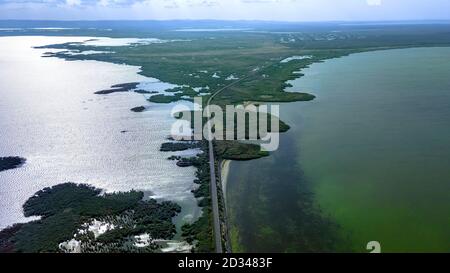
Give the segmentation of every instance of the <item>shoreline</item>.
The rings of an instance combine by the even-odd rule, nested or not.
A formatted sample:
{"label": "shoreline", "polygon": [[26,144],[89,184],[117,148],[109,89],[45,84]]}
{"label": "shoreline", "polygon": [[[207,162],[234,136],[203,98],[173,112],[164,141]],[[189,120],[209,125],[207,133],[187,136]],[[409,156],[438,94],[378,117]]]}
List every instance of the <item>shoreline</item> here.
{"label": "shoreline", "polygon": [[224,212],[223,218],[224,224],[224,248],[227,253],[233,253],[232,232],[232,228],[230,224],[229,217],[230,215],[228,211],[227,193],[228,175],[229,177],[230,167],[232,160],[226,159],[222,159],[219,164],[220,168],[219,170],[220,174],[220,183],[223,203],[222,205]]}
{"label": "shoreline", "polygon": [[223,195],[224,203],[225,201],[225,207],[227,204],[227,191],[228,177],[230,170],[230,168],[231,160],[222,160],[221,165],[221,183]]}
{"label": "shoreline", "polygon": [[[227,205],[227,190],[228,178],[230,170],[230,166],[231,162],[230,160],[224,160],[220,162],[220,170],[219,174],[221,175],[220,184],[222,188],[222,191],[225,209],[226,209]],[[339,56],[323,59],[318,60],[313,62],[307,66],[307,67],[312,64],[326,61],[331,59],[343,57],[348,55]],[[293,80],[303,77],[302,73],[297,75]],[[354,52],[347,54],[349,55],[361,53],[363,52]],[[388,50],[386,49],[376,49],[379,50]],[[303,69],[297,70],[299,71],[303,71],[304,67]],[[285,81],[289,83],[289,80]],[[389,48],[392,49],[397,49],[395,48]]]}
{"label": "shoreline", "polygon": [[[325,59],[319,62],[315,62],[310,65],[313,65],[323,63],[325,63],[334,59],[346,58],[352,56],[361,54],[365,54],[384,51],[406,50],[411,49],[418,49],[439,48],[446,48],[449,46],[435,47],[427,47],[429,46],[417,47],[414,46],[412,47],[390,48],[374,50],[369,50],[361,52],[356,52],[348,54],[349,55],[340,56],[332,58]],[[232,238],[231,242],[236,243],[236,242],[235,238],[238,237],[238,231],[239,231],[237,227],[232,225],[231,234],[232,234]],[[296,77],[294,80],[290,80],[286,82],[289,83],[295,80],[297,80],[306,76],[307,76],[307,74],[303,74],[305,70],[309,68],[310,67],[307,67],[304,69],[299,70],[299,77]],[[295,91],[289,91],[289,88],[285,91],[287,92],[297,92]],[[299,89],[294,86],[290,88],[291,89]],[[233,220],[233,218],[229,216],[228,220],[229,219]],[[313,92],[313,90],[308,90],[308,92]],[[357,252],[356,250],[352,250],[352,252]],[[232,245],[235,246],[234,244]]]}
{"label": "shoreline", "polygon": [[[170,201],[175,202],[183,205],[183,212],[178,215],[180,219],[180,223],[175,223],[175,219],[179,219],[174,217],[174,223],[177,224],[179,234],[181,237],[181,227],[185,221],[181,217],[192,215],[194,220],[198,219],[202,213],[202,208],[198,207],[198,203],[193,194],[189,192],[186,194],[186,198],[181,197],[178,201],[178,196],[174,194],[172,199],[172,195],[165,196],[160,199],[158,195],[153,198],[163,201]],[[122,86],[124,88],[128,86],[123,86],[119,82],[132,83],[146,83],[147,77],[140,75],[139,72],[143,69],[138,66],[134,66],[137,68],[136,71],[130,69],[130,71],[122,70],[118,72],[113,72],[119,74],[118,80],[114,79],[111,83],[107,82],[100,85],[108,85],[118,87]],[[122,184],[125,189],[121,189],[120,182],[117,187],[117,185],[111,183],[111,185],[102,184],[101,180],[107,180],[105,179],[97,179],[101,182],[96,183],[98,181],[93,179],[86,182],[83,178],[83,182],[96,187],[104,189],[109,192],[109,191],[120,192],[126,192],[135,188],[144,192],[152,192],[152,189],[147,189],[147,184],[143,185],[146,187],[143,188],[136,186],[123,183]],[[52,36],[42,35],[42,37],[49,38],[48,43],[61,43],[71,41],[77,41],[80,39],[85,39],[85,37],[77,36],[70,37],[64,36]],[[30,47],[29,51],[33,51],[33,57],[36,56],[36,59],[41,59],[45,62],[45,58],[42,54],[43,49],[36,48],[36,46],[43,46],[47,45],[47,40],[40,41],[34,42],[34,40],[30,40],[34,44]],[[121,136],[122,134],[133,131],[134,133],[134,128],[133,123],[127,123],[125,127],[121,125],[113,128],[121,131],[117,134],[122,138],[127,138],[127,136]],[[10,223],[5,221],[5,226],[1,225],[0,227],[0,231],[9,227],[10,226],[27,221],[28,217],[23,218],[23,213],[20,211],[19,217]],[[102,63],[110,65],[125,67],[134,67],[132,65],[124,64],[116,64],[109,62],[98,60],[90,60],[94,63]],[[103,94],[95,94],[94,90],[98,90],[97,85],[93,84],[93,88],[89,85],[89,90],[81,94],[84,95],[88,94],[94,96],[100,96]],[[139,96],[135,94],[130,92],[130,94],[125,95],[131,95],[137,97],[140,103],[146,103],[149,105],[153,105],[143,96]],[[39,190],[46,187],[50,187],[56,185],[63,184],[64,181],[60,181],[54,180],[55,182],[44,184]],[[194,187],[194,183],[193,180],[195,179],[194,170],[191,170],[192,176],[193,177],[189,176],[189,186]],[[132,115],[127,112],[130,110],[125,108],[121,109],[123,115]],[[164,161],[165,163],[167,159],[163,152],[159,152],[159,145],[156,152],[162,155]],[[20,36],[11,36],[14,39],[27,38],[26,36],[18,35]],[[173,164],[168,162],[167,165],[170,165],[171,170],[178,167]],[[35,191],[28,193],[23,195],[27,197],[27,198],[32,196]],[[180,195],[184,193],[184,187],[180,185],[180,188],[183,187],[180,191]],[[68,63],[67,60],[54,56],[56,58]],[[156,107],[156,109],[152,107],[152,111],[159,111],[160,108]],[[89,103],[89,101],[83,97],[83,103]],[[6,36],[0,38],[7,40],[10,36]],[[165,142],[165,138],[160,139],[161,144]],[[20,203],[19,210],[26,200]],[[169,108],[166,115],[170,115],[170,110]],[[170,120],[176,121],[171,115]],[[65,39],[59,42],[59,38],[63,38]],[[123,75],[132,75],[130,76],[121,76],[123,72]],[[30,222],[35,219],[29,218]],[[141,105],[132,103],[130,105],[134,105]],[[20,165],[15,168],[20,168],[22,164]],[[130,101],[135,101],[135,99],[130,99]],[[71,181],[76,179],[67,179]],[[100,89],[104,88],[99,85]],[[141,97],[143,98],[143,102],[141,101]],[[167,135],[164,132],[164,137]],[[138,87],[133,85],[136,89]],[[0,166],[0,170],[3,168]],[[178,169],[177,172],[181,172]],[[191,213],[192,210],[195,213]],[[114,107],[114,105],[110,107]],[[81,62],[83,61],[79,60]],[[108,95],[104,94],[106,96]],[[152,179],[148,178],[150,180]]]}

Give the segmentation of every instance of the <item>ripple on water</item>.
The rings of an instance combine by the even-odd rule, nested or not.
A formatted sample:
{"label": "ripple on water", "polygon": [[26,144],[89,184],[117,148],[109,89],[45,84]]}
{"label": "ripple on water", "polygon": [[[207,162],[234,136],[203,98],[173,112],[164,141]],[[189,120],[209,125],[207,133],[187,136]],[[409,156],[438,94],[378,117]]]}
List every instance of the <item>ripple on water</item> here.
{"label": "ripple on water", "polygon": [[[0,42],[0,99],[0,125],[1,129],[0,156],[19,154],[27,159],[27,164],[21,168],[0,173],[0,228],[19,222],[25,222],[22,211],[22,204],[32,195],[43,188],[70,181],[80,183],[88,183],[110,192],[115,191],[142,190],[152,193],[152,197],[168,199],[180,203],[183,207],[183,211],[179,218],[195,218],[200,212],[192,192],[195,168],[177,168],[174,161],[167,160],[168,154],[159,152],[160,146],[169,134],[173,119],[170,114],[173,104],[164,105],[148,103],[142,94],[131,93],[117,93],[106,96],[94,95],[95,91],[106,89],[115,84],[129,82],[153,82],[152,87],[161,91],[168,85],[139,75],[139,67],[92,61],[78,61],[68,62],[61,59],[40,57],[48,49],[35,49],[31,47],[58,43],[81,42],[93,37],[1,37]],[[128,110],[139,105],[148,105],[148,111],[137,114]]]}

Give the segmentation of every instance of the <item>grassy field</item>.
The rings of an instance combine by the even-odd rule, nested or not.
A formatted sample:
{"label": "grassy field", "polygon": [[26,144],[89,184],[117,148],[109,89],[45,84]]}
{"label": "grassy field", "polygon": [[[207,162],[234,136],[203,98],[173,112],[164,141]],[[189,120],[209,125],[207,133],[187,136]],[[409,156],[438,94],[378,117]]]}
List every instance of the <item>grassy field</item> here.
{"label": "grassy field", "polygon": [[[236,79],[246,78],[216,98],[214,102],[220,104],[235,104],[247,101],[280,102],[310,100],[314,98],[308,94],[283,92],[287,80],[300,76],[293,73],[315,62],[363,51],[390,48],[418,46],[436,46],[450,44],[449,27],[445,24],[417,24],[374,26],[369,25],[349,26],[338,24],[288,24],[240,23],[242,29],[250,24],[252,31],[208,32],[178,32],[179,24],[175,22],[163,24],[137,23],[126,25],[107,33],[82,30],[61,33],[67,35],[85,35],[117,37],[153,37],[173,42],[117,47],[100,47],[69,43],[51,47],[77,51],[90,50],[113,52],[108,54],[72,55],[62,52],[55,55],[68,59],[89,59],[140,66],[142,70],[141,74],[184,87],[174,98],[158,95],[151,100],[155,102],[167,103],[185,96],[192,97],[198,95],[192,88],[208,88],[212,93]],[[211,26],[220,25],[220,22],[190,22],[183,27]],[[279,61],[292,56],[311,56],[312,58],[281,63]]]}

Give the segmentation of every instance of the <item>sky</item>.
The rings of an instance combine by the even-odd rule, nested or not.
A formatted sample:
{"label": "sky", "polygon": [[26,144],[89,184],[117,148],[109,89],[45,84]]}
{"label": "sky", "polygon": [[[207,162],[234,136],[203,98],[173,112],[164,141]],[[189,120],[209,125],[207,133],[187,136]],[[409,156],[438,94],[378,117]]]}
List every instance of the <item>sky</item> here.
{"label": "sky", "polygon": [[372,21],[395,20],[450,20],[450,0],[0,0],[0,19],[30,19],[53,20],[138,20],[200,19],[241,20],[301,21]]}

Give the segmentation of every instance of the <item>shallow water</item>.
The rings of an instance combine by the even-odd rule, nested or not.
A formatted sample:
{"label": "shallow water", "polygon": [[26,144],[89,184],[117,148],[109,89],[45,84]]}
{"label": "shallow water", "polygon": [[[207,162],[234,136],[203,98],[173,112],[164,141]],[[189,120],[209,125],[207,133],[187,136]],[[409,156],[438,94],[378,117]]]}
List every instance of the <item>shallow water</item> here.
{"label": "shallow water", "polygon": [[[192,193],[194,174],[194,168],[177,168],[174,161],[166,160],[172,153],[160,153],[159,148],[169,134],[173,119],[170,114],[173,105],[154,104],[147,102],[144,96],[136,93],[117,93],[105,96],[95,95],[95,91],[106,89],[115,84],[138,81],[147,82],[144,86],[159,89],[170,85],[138,75],[139,67],[121,65],[92,61],[65,61],[61,59],[40,57],[48,49],[35,49],[31,47],[59,43],[84,41],[93,37],[1,37],[0,45],[0,156],[18,155],[27,158],[27,163],[21,168],[0,173],[0,228],[19,222],[27,221],[22,214],[22,204],[33,194],[42,188],[69,181],[80,183],[88,183],[108,191],[127,191],[133,189],[146,191],[151,197],[176,201],[183,205],[183,211],[178,220],[194,219],[200,212]],[[141,113],[134,113],[129,109],[142,105],[148,106],[148,110]]]}
{"label": "shallow water", "polygon": [[[302,194],[295,194],[298,186],[314,193],[314,203],[322,209],[322,215],[339,224],[338,235],[346,239],[346,244],[334,245],[332,250],[365,252],[368,241],[380,241],[383,251],[390,252],[450,252],[450,101],[450,48],[420,48],[362,53],[313,65],[303,71],[306,76],[291,82],[294,90],[301,90],[315,94],[318,98],[311,102],[283,104],[281,108],[281,117],[293,128],[281,137],[281,148],[270,158],[249,162],[231,164],[228,187],[228,203],[235,203],[231,210],[233,224],[241,237],[240,243],[244,249],[255,251],[295,251],[295,238],[290,234],[290,230],[295,231],[309,219],[292,220],[298,218]],[[276,240],[287,242],[283,244],[275,244]]]}

